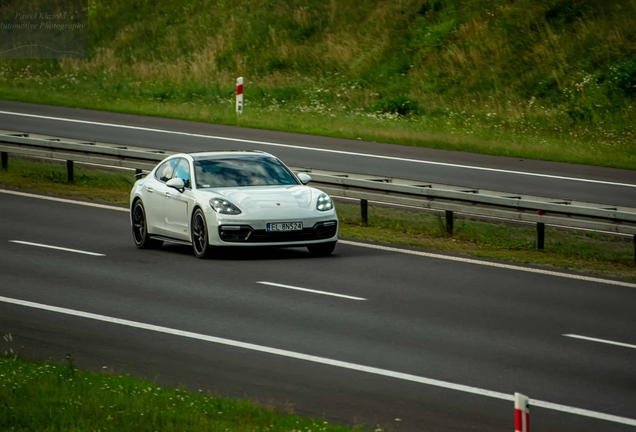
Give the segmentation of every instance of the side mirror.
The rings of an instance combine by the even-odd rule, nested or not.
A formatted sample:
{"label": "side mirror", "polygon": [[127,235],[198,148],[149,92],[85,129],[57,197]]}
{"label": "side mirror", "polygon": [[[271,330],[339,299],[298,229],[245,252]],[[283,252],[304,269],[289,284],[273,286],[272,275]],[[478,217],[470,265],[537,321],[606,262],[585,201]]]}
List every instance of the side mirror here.
{"label": "side mirror", "polygon": [[165,184],[169,187],[176,189],[180,192],[183,192],[185,188],[185,184],[183,179],[179,178],[175,178],[168,180],[169,181]]}
{"label": "side mirror", "polygon": [[298,173],[297,176],[303,185],[305,185],[311,181],[312,180],[311,176],[305,173]]}

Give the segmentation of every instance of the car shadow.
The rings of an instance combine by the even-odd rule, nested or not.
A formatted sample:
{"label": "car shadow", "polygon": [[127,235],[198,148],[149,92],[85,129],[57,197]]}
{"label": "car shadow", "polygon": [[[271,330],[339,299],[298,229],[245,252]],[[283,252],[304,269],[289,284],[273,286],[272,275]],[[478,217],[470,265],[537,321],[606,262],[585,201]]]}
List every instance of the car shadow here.
{"label": "car shadow", "polygon": [[[286,248],[270,247],[229,247],[225,247],[219,248],[207,259],[217,261],[255,261],[259,260],[263,261],[278,260],[307,259],[328,259],[333,257],[333,255],[322,257],[315,257],[311,255],[305,247]],[[187,246],[164,243],[161,249],[166,252],[172,253],[184,256],[190,256],[195,259],[191,246]]]}

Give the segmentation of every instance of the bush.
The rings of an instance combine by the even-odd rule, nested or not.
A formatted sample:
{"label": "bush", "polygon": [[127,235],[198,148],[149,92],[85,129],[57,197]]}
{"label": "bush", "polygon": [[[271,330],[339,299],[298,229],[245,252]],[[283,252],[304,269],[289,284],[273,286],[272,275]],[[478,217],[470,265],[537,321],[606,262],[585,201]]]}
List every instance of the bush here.
{"label": "bush", "polygon": [[594,114],[593,108],[590,103],[585,104],[578,101],[573,101],[568,104],[566,111],[569,117],[575,122],[580,121],[589,121],[593,120]]}
{"label": "bush", "polygon": [[400,95],[395,97],[384,98],[377,102],[373,107],[374,111],[385,113],[396,114],[403,116],[411,114],[416,114],[418,111],[418,102],[414,100],[410,99],[403,95]]}
{"label": "bush", "polygon": [[630,60],[621,63],[612,69],[613,73],[613,80],[618,88],[623,91],[624,94],[629,97],[636,95],[636,56]]}

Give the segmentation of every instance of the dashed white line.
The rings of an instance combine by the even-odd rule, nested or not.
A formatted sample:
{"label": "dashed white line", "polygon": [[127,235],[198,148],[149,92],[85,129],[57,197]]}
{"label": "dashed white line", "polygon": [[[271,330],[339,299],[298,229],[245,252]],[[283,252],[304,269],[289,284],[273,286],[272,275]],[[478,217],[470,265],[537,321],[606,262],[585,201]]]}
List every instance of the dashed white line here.
{"label": "dashed white line", "polygon": [[307,147],[295,145],[226,137],[159,129],[84,120],[64,118],[49,116],[31,114],[0,111],[1,114],[60,121],[135,130],[201,138],[213,139],[269,146],[289,148],[303,150],[371,158],[423,164],[475,170],[538,177],[584,182],[617,186],[633,187],[636,188],[636,184],[631,184],[562,176],[517,171],[483,167],[456,164],[388,156],[361,153],[321,148]]}
{"label": "dashed white line", "polygon": [[334,293],[304,288],[276,283],[263,281],[258,281],[255,283],[266,285],[284,288],[294,290],[307,292],[324,295],[344,298],[354,300],[358,300],[363,301],[368,299],[363,298]]}
{"label": "dashed white line", "polygon": [[17,240],[9,240],[9,242],[14,243],[32,246],[44,248],[64,251],[69,252],[82,254],[94,256],[107,256],[104,254],[91,252],[80,250],[61,247],[43,244],[29,242]]}
{"label": "dashed white line", "polygon": [[[388,370],[311,355],[249,343],[175,329],[97,314],[0,296],[0,302],[17,305],[89,319],[135,328],[167,334],[229,346],[311,362],[381,376],[453,390],[512,402],[515,397],[510,394],[429,378]],[[534,406],[627,425],[636,426],[636,419],[632,419],[618,416],[544,401],[531,399],[530,404]]]}
{"label": "dashed white line", "polygon": [[563,336],[573,338],[608,344],[624,347],[636,349],[636,345],[613,341],[596,338],[573,334],[563,334]]}

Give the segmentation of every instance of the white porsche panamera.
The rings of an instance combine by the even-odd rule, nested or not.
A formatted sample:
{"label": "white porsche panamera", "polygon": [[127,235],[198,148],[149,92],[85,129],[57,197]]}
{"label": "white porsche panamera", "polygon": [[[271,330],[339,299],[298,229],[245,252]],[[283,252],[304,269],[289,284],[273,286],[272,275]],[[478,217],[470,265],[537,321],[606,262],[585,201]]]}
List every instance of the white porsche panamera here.
{"label": "white porsche panamera", "polygon": [[197,258],[203,258],[221,250],[221,246],[250,246],[307,247],[312,255],[323,256],[333,252],[338,238],[338,220],[334,205],[330,197],[320,190],[306,185],[312,178],[307,174],[293,172],[272,154],[255,151],[219,151],[211,152],[174,154],[165,159],[143,178],[136,181],[131,192],[130,207],[133,238],[137,248],[158,248],[165,242],[191,245]]}

